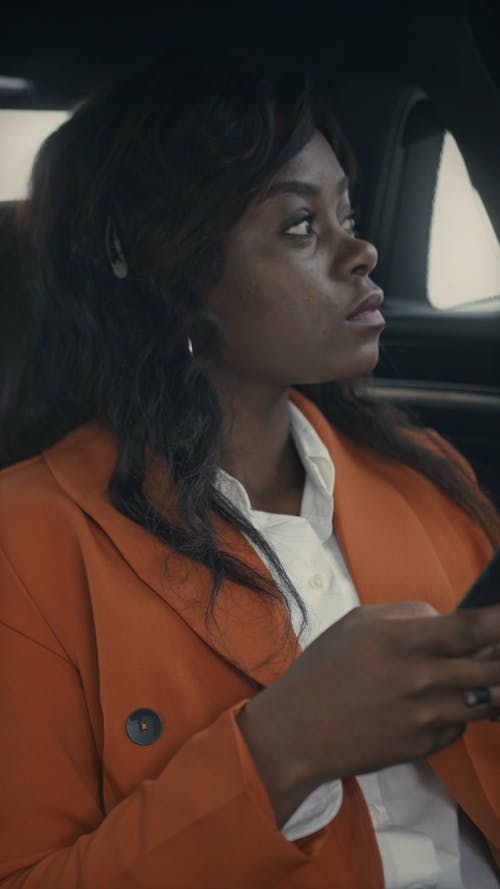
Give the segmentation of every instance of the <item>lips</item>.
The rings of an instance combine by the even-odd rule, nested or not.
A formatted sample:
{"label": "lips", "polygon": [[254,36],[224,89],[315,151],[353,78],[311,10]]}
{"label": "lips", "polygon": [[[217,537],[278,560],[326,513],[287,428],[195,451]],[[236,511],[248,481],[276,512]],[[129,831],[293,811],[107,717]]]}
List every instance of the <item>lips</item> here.
{"label": "lips", "polygon": [[383,292],[377,288],[366,295],[358,304],[352,313],[345,319],[348,321],[372,323],[384,323],[383,317],[379,311],[383,303]]}

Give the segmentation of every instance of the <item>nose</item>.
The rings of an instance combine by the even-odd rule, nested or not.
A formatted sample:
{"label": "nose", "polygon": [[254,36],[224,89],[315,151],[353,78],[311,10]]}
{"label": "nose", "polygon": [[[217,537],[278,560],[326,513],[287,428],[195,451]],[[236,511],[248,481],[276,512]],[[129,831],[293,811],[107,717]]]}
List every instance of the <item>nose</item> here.
{"label": "nose", "polygon": [[374,245],[365,240],[347,235],[343,240],[342,244],[337,251],[335,262],[335,270],[338,277],[347,278],[352,275],[363,276],[369,276],[376,266],[378,259],[378,253]]}

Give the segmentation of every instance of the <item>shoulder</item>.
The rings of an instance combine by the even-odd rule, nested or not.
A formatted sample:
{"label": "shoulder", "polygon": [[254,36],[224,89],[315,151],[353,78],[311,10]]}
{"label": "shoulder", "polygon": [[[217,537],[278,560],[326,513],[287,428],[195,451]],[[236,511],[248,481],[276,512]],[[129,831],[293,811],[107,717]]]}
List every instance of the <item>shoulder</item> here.
{"label": "shoulder", "polygon": [[[106,489],[113,463],[109,434],[98,425],[89,424],[76,430],[49,449],[36,456],[0,471],[0,583],[2,590],[0,605],[0,619],[14,629],[24,633],[60,654],[56,640],[59,634],[54,632],[64,611],[66,620],[84,621],[87,608],[87,556],[96,546],[96,531],[82,500],[89,496],[109,509]],[[66,652],[72,658],[74,652]]]}
{"label": "shoulder", "polygon": [[98,422],[92,422],[76,429],[48,449],[35,456],[10,466],[0,471],[0,542],[4,543],[9,540],[13,532],[19,535],[24,528],[27,546],[32,542],[35,527],[43,534],[43,528],[63,514],[66,520],[69,515],[81,511],[79,499],[75,494],[78,488],[90,487],[94,494],[98,492],[104,497],[113,466],[115,450],[112,437],[104,425]]}
{"label": "shoulder", "polygon": [[42,454],[8,467],[0,472],[0,545],[9,552],[16,538],[26,554],[45,534],[52,520],[59,514],[65,512],[66,497],[55,480]]}

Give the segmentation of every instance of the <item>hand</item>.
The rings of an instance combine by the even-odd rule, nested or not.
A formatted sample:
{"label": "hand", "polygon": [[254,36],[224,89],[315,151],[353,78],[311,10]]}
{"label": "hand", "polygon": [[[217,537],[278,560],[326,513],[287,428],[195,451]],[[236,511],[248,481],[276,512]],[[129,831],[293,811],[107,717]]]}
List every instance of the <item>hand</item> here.
{"label": "hand", "polygon": [[[356,608],[322,634],[277,681],[257,695],[237,717],[241,729],[268,791],[280,825],[309,792],[324,781],[351,776],[424,757],[454,742],[463,732],[467,722],[500,714],[500,658],[483,656],[500,638],[500,606],[455,612],[442,616],[424,602],[406,602]],[[464,695],[467,689],[486,686],[492,689],[492,704],[468,707]]]}

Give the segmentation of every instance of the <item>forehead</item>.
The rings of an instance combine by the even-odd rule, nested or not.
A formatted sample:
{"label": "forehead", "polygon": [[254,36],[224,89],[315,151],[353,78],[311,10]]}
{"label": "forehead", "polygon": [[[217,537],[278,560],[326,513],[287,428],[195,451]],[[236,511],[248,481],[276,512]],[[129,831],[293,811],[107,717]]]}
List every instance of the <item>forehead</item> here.
{"label": "forehead", "polygon": [[316,130],[314,136],[300,151],[283,166],[273,178],[272,182],[284,179],[296,179],[308,181],[315,185],[335,188],[340,181],[344,178],[345,174],[330,144],[322,133]]}

